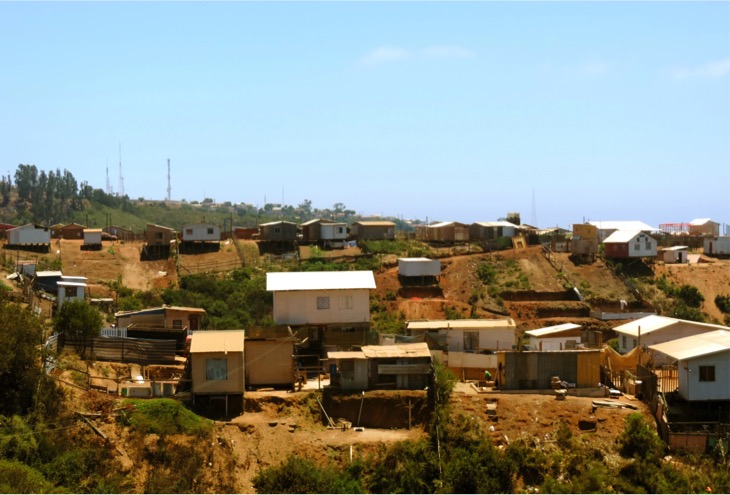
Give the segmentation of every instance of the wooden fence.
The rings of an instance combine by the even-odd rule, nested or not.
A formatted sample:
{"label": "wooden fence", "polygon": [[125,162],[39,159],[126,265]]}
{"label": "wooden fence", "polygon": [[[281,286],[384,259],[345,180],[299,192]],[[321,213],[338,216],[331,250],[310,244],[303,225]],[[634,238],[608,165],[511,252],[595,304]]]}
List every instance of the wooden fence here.
{"label": "wooden fence", "polygon": [[[161,340],[109,337],[99,337],[92,340],[86,347],[86,354],[97,360],[147,365],[154,364],[176,364],[177,340]],[[64,345],[82,348],[81,342],[67,338]]]}

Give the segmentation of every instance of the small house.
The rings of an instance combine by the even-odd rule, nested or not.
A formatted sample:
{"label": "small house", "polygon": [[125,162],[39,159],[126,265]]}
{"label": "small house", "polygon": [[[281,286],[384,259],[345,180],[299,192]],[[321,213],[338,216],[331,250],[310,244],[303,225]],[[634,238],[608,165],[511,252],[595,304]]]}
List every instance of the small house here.
{"label": "small house", "polygon": [[61,271],[36,271],[34,280],[33,281],[33,286],[35,290],[42,291],[52,294],[57,294],[58,288],[57,284],[61,281],[63,276]]}
{"label": "small house", "polygon": [[698,236],[717,237],[720,233],[720,223],[713,221],[709,218],[693,219],[689,224],[689,234]]}
{"label": "small house", "polygon": [[57,283],[57,308],[60,309],[65,302],[78,300],[82,301],[86,300],[86,294],[87,288],[86,277],[72,277],[62,276],[60,280]]}
{"label": "small house", "polygon": [[671,247],[663,248],[662,250],[661,259],[666,263],[688,263],[689,247],[687,246],[673,246]]}
{"label": "small house", "polygon": [[302,241],[306,243],[316,243],[321,244],[327,247],[340,247],[347,238],[348,234],[347,229],[347,224],[342,222],[337,222],[325,219],[314,219],[301,224],[302,237]]}
{"label": "small house", "polygon": [[352,224],[350,230],[350,237],[357,240],[395,240],[395,223],[391,221],[357,221]]}
{"label": "small house", "polygon": [[119,226],[112,225],[112,226],[103,227],[102,230],[104,233],[109,235],[116,239],[120,240],[129,241],[134,240],[135,237],[132,229]]}
{"label": "small house", "polygon": [[201,242],[213,242],[218,243],[221,239],[221,230],[219,226],[211,223],[202,222],[200,223],[196,223],[184,225],[182,232],[182,242],[190,243]]}
{"label": "small house", "polygon": [[422,285],[425,283],[437,283],[441,274],[441,264],[440,260],[433,260],[426,258],[398,258],[398,277],[403,285],[417,284]]}
{"label": "small house", "polygon": [[550,351],[555,350],[561,350],[576,349],[581,342],[581,325],[570,323],[561,324],[527,331],[524,334],[530,337],[530,341],[529,346],[530,350]]}
{"label": "small house", "polygon": [[227,331],[198,331],[193,333],[190,345],[190,363],[192,387],[192,400],[196,408],[222,410],[226,417],[243,413],[243,400],[245,385],[244,360],[244,330],[229,330]]}
{"label": "small house", "polygon": [[83,230],[83,242],[82,249],[101,249],[102,245],[102,236],[103,232],[102,229],[92,228],[88,228]]}
{"label": "small house", "polygon": [[432,356],[426,343],[413,343],[376,346],[364,346],[358,351],[334,351],[327,354],[330,365],[331,386],[338,387],[344,390],[360,390],[385,388],[389,389],[412,390],[424,390],[429,384],[432,369]]}
{"label": "small house", "polygon": [[701,334],[720,329],[726,329],[726,327],[717,325],[673,318],[657,315],[650,315],[618,326],[613,329],[618,335],[619,352],[624,354],[641,344],[643,348],[682,338]]}
{"label": "small house", "polygon": [[730,382],[727,378],[730,373],[730,329],[721,329],[649,346],[651,350],[671,357],[677,361],[678,379],[678,394],[688,401],[730,401]]}
{"label": "small house", "polygon": [[706,254],[716,256],[730,256],[730,236],[719,236],[712,238],[704,238],[703,252]]}
{"label": "small house", "polygon": [[201,329],[201,320],[207,311],[201,308],[170,306],[163,306],[135,311],[122,311],[115,313],[117,328],[126,328],[127,336],[133,338],[139,338],[165,340],[175,340],[178,351],[185,348],[185,339],[190,332]]}
{"label": "small house", "polygon": [[604,240],[605,252],[605,256],[609,258],[632,258],[655,257],[657,254],[657,241],[646,233],[641,231],[628,231],[620,230],[613,233]]}
{"label": "small house", "polygon": [[430,225],[426,229],[427,235],[427,241],[432,242],[443,243],[467,242],[470,240],[469,233],[469,225],[458,222],[442,222]]}
{"label": "small house", "polygon": [[429,339],[433,342],[443,342],[446,351],[453,351],[478,353],[484,351],[511,350],[516,344],[516,327],[515,322],[511,317],[502,319],[471,319],[451,320],[407,321],[406,330],[409,336],[421,339]]}
{"label": "small house", "polygon": [[36,247],[43,248],[47,251],[50,246],[51,238],[50,230],[48,228],[33,224],[27,224],[7,230],[8,247]]}
{"label": "small house", "polygon": [[176,241],[176,235],[174,229],[156,224],[147,224],[145,231],[145,241],[148,246],[154,246],[169,247],[171,242]]}
{"label": "small house", "polygon": [[486,241],[495,240],[501,237],[515,237],[518,227],[518,226],[506,221],[495,221],[493,222],[478,222],[472,223],[469,227],[469,239],[473,241]]}
{"label": "small house", "polygon": [[[251,240],[259,236],[259,228],[251,227],[252,228],[246,227],[237,226],[233,228],[233,232],[236,239],[243,240]],[[296,234],[296,228],[295,230],[295,236]]]}
{"label": "small house", "polygon": [[52,229],[52,235],[54,238],[58,238],[70,240],[79,240],[84,238],[84,231],[86,228],[86,226],[76,223],[70,223],[68,224],[64,224]]}
{"label": "small house", "polygon": [[259,225],[259,240],[263,242],[273,242],[292,243],[297,240],[297,226],[295,223],[286,221],[276,221]]}
{"label": "small house", "polygon": [[294,359],[296,339],[289,326],[278,326],[276,327],[251,327],[245,331],[245,380],[247,388],[284,386],[291,387],[295,381],[295,372]]}

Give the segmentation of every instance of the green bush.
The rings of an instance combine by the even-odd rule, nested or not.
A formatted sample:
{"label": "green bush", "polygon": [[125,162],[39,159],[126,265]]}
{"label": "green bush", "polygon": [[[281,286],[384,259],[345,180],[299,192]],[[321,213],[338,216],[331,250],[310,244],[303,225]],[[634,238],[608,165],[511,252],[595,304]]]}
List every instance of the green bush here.
{"label": "green bush", "polygon": [[54,490],[53,484],[46,479],[43,474],[29,466],[21,462],[12,460],[0,459],[0,493],[10,494],[15,493],[52,493]]}
{"label": "green bush", "polygon": [[724,313],[730,314],[730,295],[725,295],[723,296],[719,295],[715,297],[715,303],[719,310]]}
{"label": "green bush", "polygon": [[704,297],[696,286],[686,285],[680,286],[675,295],[682,301],[690,308],[699,308],[704,301]]}
{"label": "green bush", "polygon": [[277,466],[262,469],[253,479],[253,485],[258,493],[364,493],[358,480],[352,479],[346,471],[342,471],[333,467],[324,468],[320,467],[310,460],[301,458],[292,454],[285,462]]}
{"label": "green bush", "polygon": [[639,413],[632,413],[625,418],[625,428],[618,440],[621,455],[628,457],[637,457],[641,459],[656,460],[660,458],[663,454],[665,446],[652,427],[647,424],[643,416]]}
{"label": "green bush", "polygon": [[213,427],[212,421],[199,416],[187,409],[177,401],[170,399],[147,399],[143,400],[127,399],[123,404],[133,406],[132,412],[127,415],[127,421],[135,430],[143,434],[151,434],[166,435],[179,433],[200,436],[207,434]]}

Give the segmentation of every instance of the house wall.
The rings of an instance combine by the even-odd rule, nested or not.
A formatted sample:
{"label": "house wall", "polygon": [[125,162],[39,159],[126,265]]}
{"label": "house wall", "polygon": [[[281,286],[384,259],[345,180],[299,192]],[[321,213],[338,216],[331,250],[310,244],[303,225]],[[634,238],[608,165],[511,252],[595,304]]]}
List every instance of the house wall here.
{"label": "house wall", "polygon": [[704,239],[704,253],[714,255],[730,255],[730,236],[723,236],[719,237]]}
{"label": "house wall", "polygon": [[355,221],[351,227],[351,237],[364,240],[395,240],[395,224],[391,225],[364,225]]}
{"label": "house wall", "polygon": [[657,255],[657,241],[643,232],[630,241],[628,244],[629,253],[629,257],[653,257]]}
{"label": "house wall", "polygon": [[294,343],[290,341],[262,340],[246,340],[245,348],[246,382],[248,386],[277,385],[289,384],[294,382]]}
{"label": "house wall", "polygon": [[101,231],[96,231],[94,232],[84,232],[84,244],[91,245],[102,244],[102,235]]}
{"label": "house wall", "polygon": [[36,228],[31,226],[25,228],[21,227],[9,230],[8,231],[8,244],[13,245],[47,244],[50,244],[51,235],[49,230]]}
{"label": "house wall", "polygon": [[[244,352],[213,352],[211,353],[195,353],[191,354],[191,372],[193,388],[193,394],[241,393],[243,393],[245,385],[244,378]],[[227,359],[227,364],[228,376],[227,380],[206,380],[206,359]]]}
{"label": "house wall", "polygon": [[174,231],[170,229],[157,227],[158,226],[148,225],[145,234],[145,238],[148,245],[168,246],[175,237]]}
{"label": "house wall", "polygon": [[607,257],[620,258],[627,258],[630,256],[629,245],[628,243],[605,243],[605,254]]}
{"label": "house wall", "polygon": [[345,240],[347,237],[347,225],[344,223],[333,223],[331,224],[321,224],[320,229],[320,240]]}
{"label": "house wall", "polygon": [[[727,378],[730,374],[730,351],[726,351],[679,362],[678,368],[679,376],[679,382],[678,389],[680,396],[689,401],[724,400],[730,400],[730,382]],[[700,381],[699,366],[715,366],[715,381]]]}
{"label": "house wall", "polygon": [[[686,337],[705,333],[716,330],[715,328],[703,327],[694,325],[690,322],[681,321],[676,324],[666,328],[654,331],[650,333],[641,335],[641,342],[642,348]],[[638,338],[618,332],[619,352],[623,354],[630,351],[638,345]],[[654,353],[655,356],[660,359],[661,354]]]}
{"label": "house wall", "polygon": [[687,263],[687,256],[689,252],[688,250],[663,250],[663,261],[666,263]]}
{"label": "house wall", "polygon": [[568,342],[570,341],[576,344],[576,345],[581,343],[580,337],[573,336],[571,337],[544,337],[542,338],[530,337],[530,350],[537,350],[550,351],[559,350],[564,350],[568,349]]}
{"label": "house wall", "polygon": [[220,229],[217,225],[205,223],[185,225],[182,232],[182,237],[183,241],[191,242],[202,241],[202,242],[209,241],[219,242],[221,237]]}
{"label": "house wall", "polygon": [[340,377],[340,385],[343,390],[364,390],[368,388],[368,378],[369,370],[368,361],[365,359],[354,359],[345,364],[344,360],[339,364],[341,368]]}
{"label": "house wall", "polygon": [[282,222],[269,225],[262,225],[259,227],[260,231],[260,240],[267,241],[292,241],[296,240],[297,230],[297,225],[289,222]]}
{"label": "house wall", "polygon": [[[353,290],[285,291],[274,292],[273,310],[275,323],[291,325],[370,322],[369,289],[351,289]],[[318,298],[329,298],[329,309],[317,309]]]}
{"label": "house wall", "polygon": [[692,235],[696,235],[719,236],[720,224],[716,222],[710,221],[702,225],[689,225],[689,233]]}
{"label": "house wall", "polygon": [[411,277],[412,276],[441,276],[441,264],[440,260],[410,260],[398,259],[398,274],[401,276]]}
{"label": "house wall", "polygon": [[516,338],[514,328],[491,328],[487,329],[451,329],[447,331],[448,351],[464,351],[464,332],[479,332],[478,349],[503,350],[511,350],[516,343]]}
{"label": "house wall", "polygon": [[430,228],[430,239],[428,240],[445,242],[456,241],[469,241],[469,226],[457,224],[452,224],[436,228]]}
{"label": "house wall", "polygon": [[506,352],[498,354],[498,361],[502,366],[502,376],[500,381],[505,390],[536,389],[550,389],[552,376],[557,376],[563,381],[576,384],[578,388],[596,387],[600,380],[600,351],[591,352],[581,351],[558,351],[546,352],[531,351],[527,352]]}

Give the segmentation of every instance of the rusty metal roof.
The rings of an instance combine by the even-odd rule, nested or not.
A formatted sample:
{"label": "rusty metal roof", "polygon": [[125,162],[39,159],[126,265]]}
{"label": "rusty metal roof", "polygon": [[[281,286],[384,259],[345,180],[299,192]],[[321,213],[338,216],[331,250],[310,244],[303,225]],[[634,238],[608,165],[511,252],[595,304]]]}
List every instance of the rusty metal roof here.
{"label": "rusty metal roof", "polygon": [[362,353],[368,358],[408,358],[431,357],[427,342],[420,342],[422,343],[402,344],[375,346],[362,346]]}

